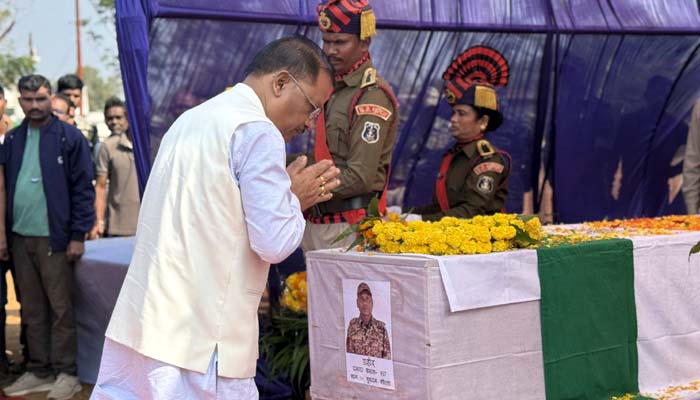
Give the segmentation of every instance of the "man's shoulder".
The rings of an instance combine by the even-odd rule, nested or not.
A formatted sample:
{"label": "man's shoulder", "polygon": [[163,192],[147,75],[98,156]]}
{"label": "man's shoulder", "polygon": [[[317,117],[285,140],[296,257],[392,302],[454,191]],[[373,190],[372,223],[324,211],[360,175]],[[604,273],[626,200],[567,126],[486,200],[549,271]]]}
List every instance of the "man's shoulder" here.
{"label": "man's shoulder", "polygon": [[120,141],[121,135],[117,134],[113,134],[103,140],[103,145],[105,145],[116,146]]}
{"label": "man's shoulder", "polygon": [[377,328],[382,330],[386,330],[386,325],[384,322],[373,317],[373,323]]}
{"label": "man's shoulder", "polygon": [[375,78],[371,79],[371,83],[366,84],[359,89],[361,91],[361,95],[357,100],[357,105],[378,105],[393,112],[395,111],[395,105],[397,102],[393,91],[389,84],[383,79],[378,74]]}

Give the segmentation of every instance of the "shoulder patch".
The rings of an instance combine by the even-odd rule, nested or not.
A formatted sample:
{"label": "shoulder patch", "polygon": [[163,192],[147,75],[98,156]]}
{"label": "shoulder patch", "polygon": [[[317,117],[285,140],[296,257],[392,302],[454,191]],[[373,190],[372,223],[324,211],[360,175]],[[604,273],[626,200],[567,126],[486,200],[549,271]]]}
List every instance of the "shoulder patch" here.
{"label": "shoulder patch", "polygon": [[485,194],[489,194],[493,192],[494,188],[494,179],[491,177],[487,175],[483,175],[479,177],[476,187],[478,191]]}
{"label": "shoulder patch", "polygon": [[390,118],[393,113],[384,107],[374,104],[364,104],[355,106],[355,110],[358,115],[372,115],[380,118],[387,122]]}
{"label": "shoulder patch", "polygon": [[366,143],[370,144],[378,142],[381,128],[379,124],[368,121],[364,123],[364,125],[361,136]]}
{"label": "shoulder patch", "polygon": [[473,171],[476,175],[480,175],[486,172],[492,171],[498,173],[502,173],[505,167],[501,164],[494,162],[485,162],[473,167]]}
{"label": "shoulder patch", "polygon": [[478,141],[476,146],[480,156],[485,157],[495,154],[495,151],[491,144],[487,141],[487,140],[483,139]]}
{"label": "shoulder patch", "polygon": [[363,76],[360,87],[363,88],[376,84],[377,78],[377,76],[376,69],[372,68],[367,68],[364,73]]}

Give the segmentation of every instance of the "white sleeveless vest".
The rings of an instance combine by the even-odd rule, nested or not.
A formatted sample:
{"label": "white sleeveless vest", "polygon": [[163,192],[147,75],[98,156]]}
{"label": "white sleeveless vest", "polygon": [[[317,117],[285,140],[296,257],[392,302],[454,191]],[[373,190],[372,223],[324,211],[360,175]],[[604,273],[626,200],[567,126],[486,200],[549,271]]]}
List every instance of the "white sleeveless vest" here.
{"label": "white sleeveless vest", "polygon": [[256,121],[271,122],[266,116],[261,102],[253,90],[244,83],[237,86],[186,112],[175,122],[163,138],[143,197],[137,230],[135,250],[106,334],[108,338],[129,347],[146,356],[182,368],[206,374],[213,351],[218,349],[218,375],[229,378],[246,378],[254,376],[258,351],[258,329],[257,310],[266,282],[269,266],[250,247],[239,189],[231,176],[228,153],[231,137],[240,124]]}

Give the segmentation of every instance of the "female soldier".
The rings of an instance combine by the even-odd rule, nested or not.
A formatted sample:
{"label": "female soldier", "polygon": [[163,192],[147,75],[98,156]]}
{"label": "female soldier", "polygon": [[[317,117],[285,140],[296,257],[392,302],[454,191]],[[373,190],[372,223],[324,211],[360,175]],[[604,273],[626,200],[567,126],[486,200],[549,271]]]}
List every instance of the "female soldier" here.
{"label": "female soldier", "polygon": [[497,96],[494,87],[507,85],[509,68],[507,62],[499,52],[484,46],[476,46],[467,50],[458,57],[443,74],[443,78],[446,82],[445,91],[447,101],[452,106],[453,112],[450,122],[451,133],[458,141],[445,155],[441,164],[434,191],[433,204],[415,209],[414,213],[421,215],[423,220],[438,220],[445,216],[468,218],[478,215],[492,214],[502,210],[508,193],[507,186],[511,161],[508,154],[493,147],[485,138],[486,132],[495,130],[501,125],[503,118],[498,109]]}

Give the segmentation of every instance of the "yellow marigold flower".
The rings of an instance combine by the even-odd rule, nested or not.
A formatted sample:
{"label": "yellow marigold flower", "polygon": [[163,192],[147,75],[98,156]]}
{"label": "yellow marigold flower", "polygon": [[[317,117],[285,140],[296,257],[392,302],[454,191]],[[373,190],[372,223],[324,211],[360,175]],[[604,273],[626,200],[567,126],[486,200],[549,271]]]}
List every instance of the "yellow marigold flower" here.
{"label": "yellow marigold flower", "polygon": [[507,225],[509,226],[497,226],[490,228],[491,237],[495,240],[508,240],[513,239],[516,235],[516,230],[513,226]]}
{"label": "yellow marigold flower", "polygon": [[402,217],[398,214],[391,212],[387,212],[387,217],[389,221],[394,222],[400,222],[401,218]]}
{"label": "yellow marigold flower", "polygon": [[400,247],[398,243],[394,242],[387,242],[384,244],[380,246],[381,250],[387,253],[390,253],[395,254],[400,252]]}
{"label": "yellow marigold flower", "polygon": [[510,221],[510,225],[514,226],[522,230],[525,230],[525,223],[522,221],[518,219],[514,219]]}
{"label": "yellow marigold flower", "polygon": [[431,242],[429,246],[430,254],[439,255],[441,255],[445,254],[448,250],[448,246],[443,242]]}
{"label": "yellow marigold flower", "polygon": [[536,240],[540,240],[543,234],[542,231],[542,227],[539,218],[535,217],[526,222],[524,228],[525,231],[531,239]]}
{"label": "yellow marigold flower", "polygon": [[471,240],[468,240],[463,242],[460,246],[460,250],[462,254],[475,254],[477,251],[477,243]]}
{"label": "yellow marigold flower", "polygon": [[375,220],[368,220],[359,225],[359,230],[362,231],[372,228],[374,224]]}
{"label": "yellow marigold flower", "polygon": [[511,246],[511,242],[506,240],[497,240],[493,242],[492,247],[492,252],[500,252],[508,250]]}

